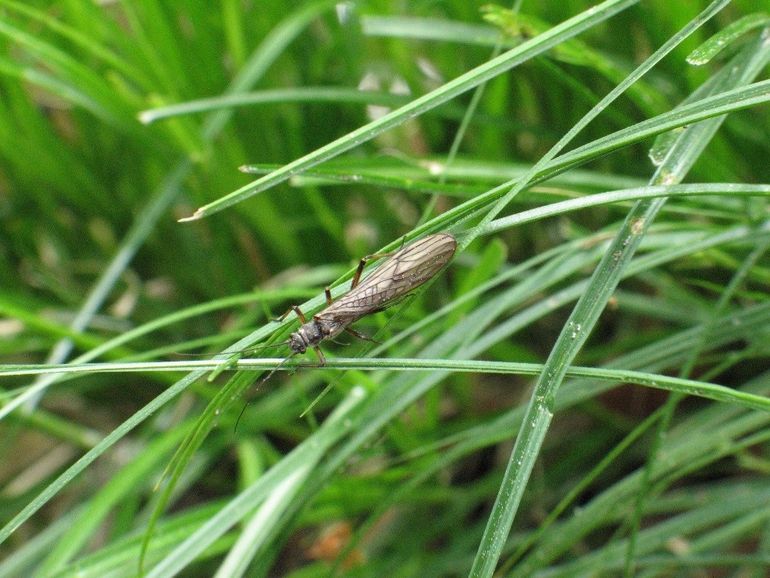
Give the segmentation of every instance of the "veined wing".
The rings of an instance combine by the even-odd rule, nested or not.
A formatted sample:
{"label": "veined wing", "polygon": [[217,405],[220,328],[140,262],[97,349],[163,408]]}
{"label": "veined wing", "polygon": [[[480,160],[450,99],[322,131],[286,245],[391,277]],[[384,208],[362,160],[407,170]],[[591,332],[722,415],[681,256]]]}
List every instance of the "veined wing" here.
{"label": "veined wing", "polygon": [[369,313],[386,307],[394,301],[420,286],[438,273],[451,259],[455,252],[457,243],[454,237],[446,233],[440,233],[427,236],[404,247],[392,255],[354,288],[317,315],[322,318],[335,318],[345,319],[348,324]]}

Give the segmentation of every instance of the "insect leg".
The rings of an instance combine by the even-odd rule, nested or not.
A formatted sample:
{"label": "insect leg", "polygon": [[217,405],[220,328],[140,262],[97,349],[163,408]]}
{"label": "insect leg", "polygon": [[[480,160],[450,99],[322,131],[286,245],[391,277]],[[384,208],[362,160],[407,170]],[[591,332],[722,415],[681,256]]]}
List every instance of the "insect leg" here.
{"label": "insect leg", "polygon": [[325,291],[324,289],[326,300],[327,306],[332,305],[333,301],[330,289],[329,287],[325,287]]}
{"label": "insect leg", "polygon": [[304,315],[300,309],[298,305],[292,305],[287,311],[277,318],[272,319],[273,322],[280,322],[284,320],[291,312],[294,312],[297,316],[302,324],[306,324],[306,319]]}
{"label": "insect leg", "polygon": [[359,284],[360,278],[366,265],[368,261],[382,258],[391,256],[394,253],[379,253],[365,256],[361,259],[354,275],[351,282],[351,290],[355,288]]}
{"label": "insect leg", "polygon": [[283,313],[283,314],[276,318],[272,318],[272,322],[280,322],[284,320],[291,312],[295,312],[300,320],[303,324],[306,322],[305,318],[298,306],[293,305]]}
{"label": "insect leg", "polygon": [[319,347],[315,346],[317,347],[313,347],[313,349],[319,360],[319,362],[320,366],[324,366],[326,364],[326,360],[324,355]]}
{"label": "insect leg", "polygon": [[290,308],[296,313],[296,314],[300,321],[303,325],[307,322],[305,317],[301,310],[298,306],[295,305]]}

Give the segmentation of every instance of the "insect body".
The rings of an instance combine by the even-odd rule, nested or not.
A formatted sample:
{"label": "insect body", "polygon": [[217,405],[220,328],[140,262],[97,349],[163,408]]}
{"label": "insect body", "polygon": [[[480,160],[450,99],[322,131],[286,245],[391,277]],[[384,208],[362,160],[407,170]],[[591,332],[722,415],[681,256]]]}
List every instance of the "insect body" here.
{"label": "insect body", "polygon": [[308,321],[298,307],[292,307],[302,323],[301,327],[290,335],[288,343],[294,354],[304,353],[308,348],[314,348],[322,364],[326,361],[318,346],[322,341],[346,331],[360,337],[365,337],[350,329],[349,325],[366,315],[383,310],[436,275],[453,258],[457,243],[452,234],[438,233],[422,238],[389,255],[387,260],[372,273],[359,283],[366,261],[381,255],[372,255],[362,259],[352,280],[350,292],[333,302],[329,289],[325,289],[328,306]]}

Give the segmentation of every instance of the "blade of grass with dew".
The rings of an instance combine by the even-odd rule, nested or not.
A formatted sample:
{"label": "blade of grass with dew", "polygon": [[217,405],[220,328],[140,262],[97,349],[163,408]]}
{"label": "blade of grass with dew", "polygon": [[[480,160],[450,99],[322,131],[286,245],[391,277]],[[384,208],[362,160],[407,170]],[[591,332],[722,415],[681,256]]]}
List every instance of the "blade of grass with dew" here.
{"label": "blade of grass with dew", "polygon": [[[518,435],[495,503],[493,507],[470,574],[475,577],[485,577],[493,574],[506,541],[522,496],[552,417],[555,397],[567,368],[585,341],[619,280],[621,271],[631,258],[643,235],[644,227],[639,227],[639,220],[646,211],[641,206],[637,212],[633,210],[597,268],[586,292],[579,300],[551,352],[543,372],[538,380]],[[589,113],[544,159],[546,163],[589,121],[621,94],[627,85],[647,71],[727,3],[718,1],[714,3],[655,53]],[[515,188],[495,206],[501,210],[508,199],[519,191]],[[496,215],[494,210],[481,221],[480,229]],[[530,173],[536,173],[537,164]],[[640,222],[649,224],[649,220]]]}
{"label": "blade of grass with dew", "polygon": [[[567,362],[572,360],[577,352],[577,346],[588,336],[583,335],[581,340],[579,334],[592,326],[619,279],[616,274],[627,259],[626,252],[635,250],[645,230],[653,220],[664,200],[642,201],[632,210],[603,263],[597,268],[586,294],[576,306],[557,344],[562,346],[558,349],[554,348],[553,362],[549,359],[548,366],[554,366],[547,378],[558,383],[561,379],[558,374],[563,370]],[[665,164],[660,167],[653,178],[653,182],[663,179],[668,183],[681,179],[710,139],[704,138],[715,131],[722,119],[715,119],[707,123],[703,123],[687,130],[669,155]],[[742,70],[758,71],[756,63],[767,57],[760,51],[752,65]],[[527,565],[524,572],[532,572],[532,565]],[[542,380],[542,386],[548,386],[549,382]]]}
{"label": "blade of grass with dew", "polygon": [[[717,384],[629,370],[605,370],[598,368],[571,366],[567,371],[568,377],[588,377],[605,381],[625,381],[629,383],[735,404],[754,409],[770,411],[770,400],[740,392]],[[328,369],[355,369],[361,371],[426,371],[441,370],[464,373],[481,373],[535,376],[542,372],[543,364],[516,362],[499,362],[470,360],[449,360],[441,358],[356,358],[331,358],[324,367]],[[220,362],[216,360],[187,362],[122,363],[99,363],[74,366],[68,364],[52,368],[48,366],[10,366],[0,365],[0,375],[5,376],[55,372],[85,374],[179,371],[200,368],[204,371],[218,367]],[[233,369],[244,373],[263,372],[282,359],[269,359],[247,360],[242,359],[237,361]],[[232,385],[226,385],[218,396],[238,400],[240,393],[231,391]],[[212,416],[205,414],[199,420],[209,427]],[[219,412],[227,405],[217,397]],[[282,369],[291,370],[296,369],[297,365],[286,364]],[[253,377],[247,377],[246,388],[253,383]],[[205,434],[195,433],[197,437]]]}
{"label": "blade of grass with dew", "polygon": [[[666,153],[654,179],[668,183],[677,182],[682,180],[725,120],[725,117],[716,117],[684,130],[679,134]],[[704,92],[717,93],[733,87],[748,84],[766,65],[770,58],[770,50],[764,37],[770,30],[766,29],[765,34],[761,34],[732,60],[732,64],[703,89]],[[633,566],[635,558],[636,538],[641,528],[641,518],[649,493],[654,464],[664,442],[664,437],[670,426],[675,409],[679,403],[679,396],[671,396],[666,403],[666,408],[658,428],[658,434],[654,441],[647,460],[640,492],[638,496],[635,510],[632,518],[625,569],[625,576],[631,576],[634,571]],[[696,354],[706,343],[702,342],[700,347],[694,349],[679,375],[686,377],[695,361]],[[653,216],[665,199],[650,202],[649,212]],[[719,302],[713,313],[713,318],[718,315],[720,309]],[[723,293],[723,298],[730,293],[729,286]]]}

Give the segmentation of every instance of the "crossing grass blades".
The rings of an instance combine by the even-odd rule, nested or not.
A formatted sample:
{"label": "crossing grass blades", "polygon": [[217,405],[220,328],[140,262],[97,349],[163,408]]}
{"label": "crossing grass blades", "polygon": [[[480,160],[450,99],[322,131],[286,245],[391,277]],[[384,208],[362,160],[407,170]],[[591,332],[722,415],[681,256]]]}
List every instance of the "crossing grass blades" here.
{"label": "crossing grass blades", "polygon": [[[289,336],[289,340],[269,346],[289,345],[291,352],[282,362],[268,373],[259,383],[260,386],[295,355],[304,353],[309,349],[313,349],[322,367],[326,361],[319,344],[344,332],[363,339],[370,339],[349,327],[364,316],[386,309],[415,289],[427,282],[437,274],[451,261],[457,246],[456,238],[447,233],[437,233],[422,238],[405,246],[393,253],[370,255],[362,258],[352,279],[350,290],[336,301],[332,299],[330,288],[325,288],[327,306],[308,321],[299,307],[294,305],[278,319],[282,320],[293,311],[301,322],[301,326]],[[360,280],[367,262],[384,257],[388,259],[372,273]]]}

